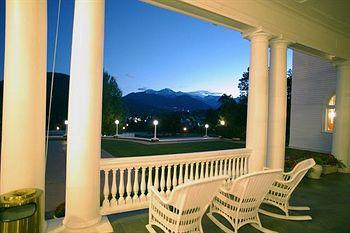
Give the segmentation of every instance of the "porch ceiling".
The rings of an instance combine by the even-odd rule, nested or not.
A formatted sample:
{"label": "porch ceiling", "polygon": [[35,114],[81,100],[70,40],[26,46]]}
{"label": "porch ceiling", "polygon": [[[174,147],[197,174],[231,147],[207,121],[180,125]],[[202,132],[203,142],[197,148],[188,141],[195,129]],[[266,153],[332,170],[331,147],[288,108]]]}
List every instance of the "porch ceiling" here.
{"label": "porch ceiling", "polygon": [[182,13],[237,30],[242,32],[256,28],[260,28],[276,36],[280,36],[292,42],[291,47],[296,49],[332,60],[350,59],[350,17],[347,15],[350,10],[350,2],[345,0],[337,0],[333,1],[325,0],[272,0],[268,1],[264,0],[247,1],[239,0],[232,1],[220,0],[143,0],[148,3]]}
{"label": "porch ceiling", "polygon": [[332,1],[328,0],[272,0],[277,3],[289,8],[291,10],[295,11],[303,16],[315,21],[315,22],[322,23],[325,27],[329,27],[329,28],[347,36],[350,37],[350,18],[349,16],[350,4],[348,0],[336,0]]}

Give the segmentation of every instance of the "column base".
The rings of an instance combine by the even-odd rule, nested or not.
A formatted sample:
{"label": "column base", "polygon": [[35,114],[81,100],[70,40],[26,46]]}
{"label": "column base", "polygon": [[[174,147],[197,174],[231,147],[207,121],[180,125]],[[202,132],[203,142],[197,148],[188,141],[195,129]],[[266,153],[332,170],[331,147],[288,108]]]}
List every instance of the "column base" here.
{"label": "column base", "polygon": [[109,233],[114,232],[112,226],[109,221],[107,217],[108,216],[102,216],[101,221],[97,224],[87,228],[79,229],[69,229],[65,227],[62,223],[64,218],[54,219],[53,219],[46,221],[47,225],[47,233],[89,233],[87,232],[94,233]]}

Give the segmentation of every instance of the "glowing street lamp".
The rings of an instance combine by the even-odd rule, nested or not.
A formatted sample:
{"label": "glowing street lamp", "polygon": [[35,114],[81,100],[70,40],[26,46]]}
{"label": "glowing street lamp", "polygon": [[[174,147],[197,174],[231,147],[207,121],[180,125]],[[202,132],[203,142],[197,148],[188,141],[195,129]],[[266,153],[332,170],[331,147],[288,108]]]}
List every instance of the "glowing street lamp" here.
{"label": "glowing street lamp", "polygon": [[226,122],[224,120],[220,120],[220,124],[221,126],[225,126]]}
{"label": "glowing street lamp", "polygon": [[60,128],[58,125],[56,128],[57,131],[61,129]]}
{"label": "glowing street lamp", "polygon": [[183,131],[186,132],[187,131],[187,127],[183,127]]}
{"label": "glowing street lamp", "polygon": [[158,139],[156,135],[157,131],[157,126],[159,122],[157,121],[159,120],[155,120],[153,121],[154,129],[154,135],[153,140],[157,141]]}
{"label": "glowing street lamp", "polygon": [[119,122],[120,124],[119,120],[115,120],[116,128],[116,132],[115,136],[117,137],[118,136],[118,132]]}
{"label": "glowing street lamp", "polygon": [[209,124],[205,124],[205,136],[203,137],[208,137],[208,133],[207,135],[208,132]]}

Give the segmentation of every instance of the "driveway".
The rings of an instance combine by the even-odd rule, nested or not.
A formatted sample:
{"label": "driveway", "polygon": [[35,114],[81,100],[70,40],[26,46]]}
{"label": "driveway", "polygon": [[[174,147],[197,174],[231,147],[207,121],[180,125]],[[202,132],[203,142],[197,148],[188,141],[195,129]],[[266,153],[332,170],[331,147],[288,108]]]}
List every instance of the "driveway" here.
{"label": "driveway", "polygon": [[[46,206],[46,212],[50,212],[54,210],[60,203],[64,202],[65,198],[65,189],[66,167],[66,146],[67,144],[65,140],[50,140],[49,142],[47,163],[46,172],[46,190],[45,194]],[[102,158],[108,158],[113,157],[108,153],[102,150],[101,155]]]}

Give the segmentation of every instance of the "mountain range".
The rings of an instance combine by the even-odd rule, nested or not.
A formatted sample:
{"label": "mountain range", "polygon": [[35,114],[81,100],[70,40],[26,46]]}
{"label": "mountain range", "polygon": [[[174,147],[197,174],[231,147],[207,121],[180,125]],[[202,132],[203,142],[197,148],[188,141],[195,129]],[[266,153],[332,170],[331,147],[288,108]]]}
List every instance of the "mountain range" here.
{"label": "mountain range", "polygon": [[191,111],[212,109],[216,109],[220,106],[219,99],[221,95],[215,93],[211,93],[207,91],[184,92],[178,91],[174,91],[168,88],[157,91],[152,89],[148,89],[144,91],[131,93],[123,97],[124,103],[128,109],[130,113],[145,113],[150,114],[159,112],[170,111]]}
{"label": "mountain range", "polygon": [[[124,106],[128,109],[129,114],[155,114],[160,112],[179,111],[194,111],[201,110],[216,109],[220,106],[219,99],[221,94],[202,90],[200,91],[187,92],[175,91],[169,88],[165,88],[161,90],[148,89],[143,91],[130,93],[124,96],[123,97]],[[51,120],[51,125],[62,125],[63,119],[67,118],[69,84],[69,76],[61,73],[56,73],[53,93]],[[47,75],[47,100],[49,100],[51,77],[52,73],[48,72]],[[0,106],[2,103],[2,98],[3,80],[0,80]]]}

